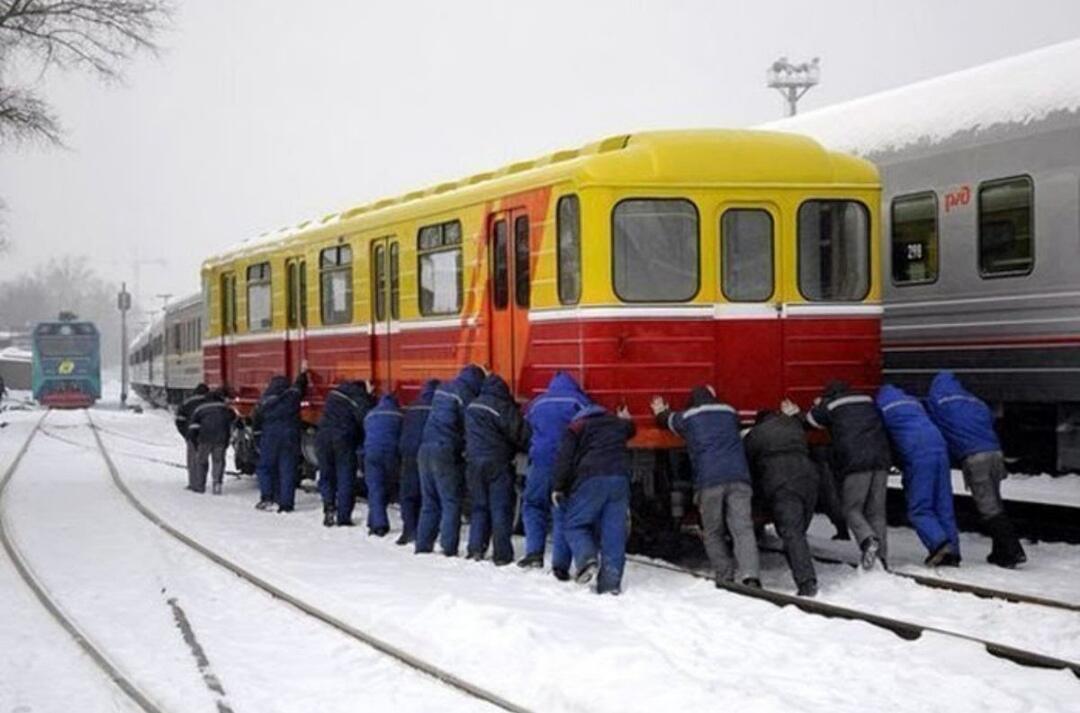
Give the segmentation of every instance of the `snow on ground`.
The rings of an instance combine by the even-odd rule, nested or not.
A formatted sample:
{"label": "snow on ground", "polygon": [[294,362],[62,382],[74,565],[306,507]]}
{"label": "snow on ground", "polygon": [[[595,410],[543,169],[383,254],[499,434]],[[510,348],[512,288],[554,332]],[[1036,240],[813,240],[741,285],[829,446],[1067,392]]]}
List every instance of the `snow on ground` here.
{"label": "snow on ground", "polygon": [[[73,700],[78,702],[78,709],[86,711],[133,711],[138,710],[54,620],[19,576],[4,550],[0,548],[0,640],[0,707],[4,712],[57,711],[71,710]],[[9,427],[0,431],[0,474],[6,471],[40,413],[14,418]]]}
{"label": "snow on ground", "polygon": [[[438,556],[416,556],[387,539],[369,538],[362,528],[322,528],[317,495],[301,493],[295,514],[258,513],[252,507],[257,497],[253,480],[229,478],[224,497],[185,492],[183,471],[119,452],[179,461],[182,453],[166,413],[136,415],[98,410],[94,419],[112,431],[126,432],[127,438],[104,434],[135,492],[169,522],[297,595],[473,681],[481,682],[518,703],[540,710],[718,710],[730,704],[744,710],[805,710],[864,711],[868,709],[980,711],[1011,710],[1069,710],[1079,685],[1071,673],[1027,669],[990,656],[979,646],[931,634],[911,643],[867,624],[827,619],[716,590],[706,582],[631,564],[622,597],[599,597],[572,584],[559,583],[546,574]],[[908,582],[883,574],[859,575],[840,567],[822,572],[826,597],[877,611],[900,608],[922,622],[936,623],[970,609],[964,621],[976,628],[981,617],[1019,638],[1033,626],[1060,629],[1046,645],[1078,652],[1075,626],[1059,620],[1044,627],[1042,613],[1014,623],[973,597],[911,589]],[[769,570],[769,581],[783,591],[791,588],[786,570],[779,566]],[[916,558],[903,554],[902,536],[895,537],[894,548],[901,560]]]}
{"label": "snow on ground", "polygon": [[[175,541],[136,512],[113,485],[99,455],[89,450],[40,435],[31,447],[11,485],[4,507],[19,546],[45,585],[94,642],[107,651],[117,665],[167,710],[180,712],[213,710],[219,697],[209,690],[174,618],[171,602],[181,607],[224,690],[224,702],[236,711],[351,711],[360,704],[392,710],[474,711],[487,707],[360,644],[259,591]],[[46,423],[47,431],[63,438],[93,443],[82,412],[53,412]],[[21,697],[32,701],[34,711],[49,709],[36,700],[37,693],[15,678],[10,684]],[[52,710],[71,710],[72,697]]]}

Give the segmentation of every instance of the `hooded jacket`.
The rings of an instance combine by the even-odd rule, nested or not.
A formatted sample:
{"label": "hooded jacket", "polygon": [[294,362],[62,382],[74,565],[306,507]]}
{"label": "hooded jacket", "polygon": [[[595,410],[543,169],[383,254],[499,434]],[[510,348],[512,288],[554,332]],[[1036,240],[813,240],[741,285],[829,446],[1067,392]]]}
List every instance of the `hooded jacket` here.
{"label": "hooded jacket", "polygon": [[181,436],[186,439],[192,436],[189,431],[190,419],[196,408],[207,400],[209,392],[207,385],[203,383],[199,383],[195,388],[192,395],[183,401],[177,409],[174,421],[176,427]]}
{"label": "hooded jacket", "polygon": [[770,411],[763,414],[745,438],[744,445],[753,476],[755,491],[772,500],[782,491],[793,491],[806,499],[816,499],[818,487],[818,470],[810,456],[804,428],[799,418],[774,411]]}
{"label": "hooded jacket", "polygon": [[441,384],[436,390],[432,400],[432,408],[423,432],[422,443],[431,445],[460,454],[464,449],[464,412],[469,403],[477,397],[485,376],[483,370],[478,366],[471,364],[464,367],[452,381]]}
{"label": "hooded jacket", "polygon": [[957,463],[974,454],[1001,450],[1000,442],[994,429],[994,417],[988,405],[965,389],[953,373],[944,370],[935,377],[930,387],[927,403],[929,415],[941,431],[947,443],[952,460]]}
{"label": "hooded jacket", "polygon": [[233,424],[237,417],[233,408],[226,403],[225,393],[218,389],[206,396],[204,401],[192,412],[188,429],[191,439],[202,445],[217,447],[227,446],[230,441]]}
{"label": "hooded jacket", "polygon": [[685,440],[693,468],[695,489],[699,490],[731,482],[750,482],[750,472],[740,435],[738,414],[735,408],[718,400],[706,386],[697,386],[691,392],[690,407],[683,412],[663,411],[655,417],[659,426],[665,427]]}
{"label": "hooded jacket", "polygon": [[286,377],[279,375],[272,377],[257,405],[252,417],[256,429],[291,435],[300,431],[300,411],[303,398],[307,388],[307,373],[300,373],[294,384],[290,386]]}
{"label": "hooded jacket", "polygon": [[811,426],[828,430],[832,440],[832,461],[836,472],[843,476],[864,471],[888,470],[891,465],[890,446],[880,414],[871,396],[852,391],[844,381],[834,381],[826,386],[819,404],[813,407],[807,415],[807,421]]}
{"label": "hooded jacket", "polygon": [[416,459],[419,448],[421,444],[423,433],[431,408],[431,404],[435,391],[439,384],[439,380],[431,379],[423,383],[419,394],[415,400],[404,409],[402,428],[399,441],[399,455],[402,460],[409,459]]}
{"label": "hooded jacket", "polygon": [[365,456],[382,455],[388,455],[397,456],[398,447],[403,421],[403,415],[396,398],[390,393],[381,398],[375,408],[368,413],[364,420],[364,448]]}
{"label": "hooded jacket", "polygon": [[484,381],[480,394],[465,410],[466,460],[471,463],[486,461],[497,463],[501,467],[510,462],[518,451],[526,451],[529,447],[531,431],[512,395],[506,382],[499,375],[491,374]]}
{"label": "hooded jacket", "polygon": [[531,428],[531,438],[529,448],[529,459],[535,467],[550,468],[555,464],[557,451],[567,427],[575,415],[592,404],[591,400],[569,374],[560,371],[554,374],[546,391],[531,402],[526,409],[525,418]]}
{"label": "hooded jacket", "polygon": [[637,433],[633,421],[620,418],[597,405],[590,405],[577,414],[566,429],[559,446],[555,463],[553,492],[569,493],[586,478],[601,476],[616,476],[631,477],[631,460],[627,442]]}
{"label": "hooded jacket", "polygon": [[318,437],[320,441],[342,443],[354,450],[363,440],[363,427],[364,419],[373,406],[373,399],[367,389],[367,385],[361,381],[348,381],[335,386],[328,392],[318,426]]}

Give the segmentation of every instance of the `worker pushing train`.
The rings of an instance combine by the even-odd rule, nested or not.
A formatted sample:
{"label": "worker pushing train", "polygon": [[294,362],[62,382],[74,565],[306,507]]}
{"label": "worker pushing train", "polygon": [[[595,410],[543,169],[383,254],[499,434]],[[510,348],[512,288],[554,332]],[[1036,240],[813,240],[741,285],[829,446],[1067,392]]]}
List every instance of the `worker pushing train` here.
{"label": "worker pushing train", "polygon": [[[693,469],[695,496],[702,518],[704,544],[716,577],[717,584],[736,580],[748,586],[760,587],[760,567],[752,516],[752,491],[750,473],[739,431],[739,417],[735,408],[717,398],[714,387],[700,384],[691,391],[687,410],[675,413],[660,396],[653,396],[651,407],[657,422],[685,440]],[[729,533],[734,545],[734,562],[727,540]]]}
{"label": "worker pushing train", "polygon": [[992,549],[986,561],[1009,569],[1027,561],[1026,554],[1004,509],[1000,491],[1000,483],[1007,475],[1002,449],[993,425],[993,414],[985,403],[965,389],[952,372],[942,370],[932,381],[927,401],[928,412],[941,431],[947,443],[952,460],[961,466],[966,487],[970,492],[984,527],[992,539]]}
{"label": "worker pushing train", "polygon": [[528,451],[531,431],[511,393],[506,381],[496,373],[486,376],[478,397],[467,406],[464,417],[466,437],[466,480],[471,503],[471,512],[467,553],[469,559],[482,560],[491,539],[493,563],[499,567],[513,561],[512,539],[514,484],[515,480],[514,461],[516,453]]}
{"label": "worker pushing train", "polygon": [[420,482],[417,458],[423,433],[431,408],[432,399],[440,381],[434,379],[430,379],[423,383],[417,398],[404,409],[402,429],[399,440],[400,475],[399,496],[403,528],[396,545],[410,545],[415,539],[421,504]]}
{"label": "worker pushing train", "polygon": [[432,552],[437,534],[444,556],[457,556],[460,536],[462,499],[464,488],[463,452],[464,448],[464,410],[478,394],[486,374],[484,368],[470,363],[460,371],[456,378],[439,386],[433,397],[431,410],[424,428],[418,461],[421,484],[421,510],[414,550],[419,554]]}
{"label": "worker pushing train", "polygon": [[387,511],[389,482],[396,477],[399,465],[399,441],[402,428],[403,416],[396,397],[392,394],[385,394],[364,419],[364,476],[368,501],[368,534],[383,538],[390,530]]}
{"label": "worker pushing train", "polygon": [[323,506],[323,525],[328,527],[337,526],[351,526],[355,500],[355,480],[357,468],[356,450],[363,440],[363,428],[364,418],[373,406],[370,383],[363,381],[345,381],[336,385],[328,391],[316,436],[316,446],[319,470],[319,488]]}
{"label": "worker pushing train", "polygon": [[879,391],[876,401],[903,473],[903,482],[908,518],[928,552],[925,563],[930,566],[946,565],[958,567],[961,557],[959,539],[953,507],[953,496],[948,452],[945,440],[919,401],[896,386],[885,384]]}
{"label": "worker pushing train", "polygon": [[260,491],[260,499],[255,508],[269,511],[276,503],[278,512],[291,512],[294,508],[297,470],[300,453],[301,422],[300,413],[302,402],[308,388],[308,374],[304,369],[291,386],[285,376],[277,375],[271,378],[252,415],[252,419],[255,430],[260,432],[259,445],[259,459],[256,470]]}
{"label": "worker pushing train", "polygon": [[212,462],[212,493],[219,496],[223,491],[223,478],[225,470],[225,455],[230,439],[233,425],[237,419],[237,414],[228,402],[228,391],[223,387],[219,387],[208,393],[205,399],[191,414],[188,426],[189,442],[195,444],[196,450],[195,478],[192,490],[199,493],[205,492],[207,476]]}
{"label": "worker pushing train", "polygon": [[196,467],[197,459],[197,447],[189,428],[191,416],[195,409],[206,401],[209,391],[206,383],[199,383],[194,389],[192,395],[185,399],[177,409],[174,421],[176,427],[186,444],[186,464],[188,479],[186,489],[196,491],[197,471]]}

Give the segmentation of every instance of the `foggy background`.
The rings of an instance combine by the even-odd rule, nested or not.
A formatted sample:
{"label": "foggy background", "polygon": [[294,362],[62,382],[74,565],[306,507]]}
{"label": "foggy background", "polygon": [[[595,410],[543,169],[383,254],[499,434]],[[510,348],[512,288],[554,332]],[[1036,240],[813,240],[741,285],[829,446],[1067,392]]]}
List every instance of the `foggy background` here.
{"label": "foggy background", "polygon": [[110,284],[135,280],[135,262],[141,262],[141,298],[146,307],[159,307],[158,292],[182,296],[198,290],[198,266],[205,256],[255,234],[343,208],[622,132],[653,128],[752,125],[784,115],[783,99],[763,84],[766,66],[783,54],[797,63],[821,56],[822,80],[800,103],[801,112],[1080,36],[1080,4],[1074,0],[1018,2],[1005,0],[870,2],[405,2],[368,3],[192,0],[178,3],[172,28],[157,39],[163,50],[129,64],[124,84],[106,85],[83,73],[48,72],[39,80],[64,125],[66,150],[44,145],[0,146],[0,196],[7,205],[3,228],[13,248],[0,258],[0,284],[23,278],[52,258],[87,256],[84,265]]}

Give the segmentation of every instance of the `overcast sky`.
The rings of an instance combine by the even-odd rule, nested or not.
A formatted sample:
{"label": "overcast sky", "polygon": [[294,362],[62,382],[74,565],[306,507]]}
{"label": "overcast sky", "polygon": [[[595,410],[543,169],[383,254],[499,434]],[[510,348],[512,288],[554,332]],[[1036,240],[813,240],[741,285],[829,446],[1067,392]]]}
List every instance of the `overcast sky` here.
{"label": "overcast sky", "polygon": [[38,147],[0,152],[0,195],[8,205],[6,228],[16,250],[0,260],[0,282],[56,254],[88,254],[100,270],[117,280],[133,278],[133,260],[160,261],[142,267],[142,292],[185,294],[198,290],[198,265],[206,255],[254,234],[377,198],[425,186],[620,132],[651,128],[752,125],[783,115],[782,99],[764,86],[764,68],[782,54],[798,62],[821,56],[822,82],[800,104],[808,110],[1080,36],[1080,1],[974,0],[695,2],[374,2],[247,0],[180,0],[174,28],[161,38],[162,54],[132,63],[124,85],[105,86],[83,75],[48,74],[43,88],[66,124],[68,150]]}

